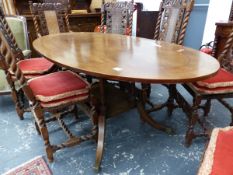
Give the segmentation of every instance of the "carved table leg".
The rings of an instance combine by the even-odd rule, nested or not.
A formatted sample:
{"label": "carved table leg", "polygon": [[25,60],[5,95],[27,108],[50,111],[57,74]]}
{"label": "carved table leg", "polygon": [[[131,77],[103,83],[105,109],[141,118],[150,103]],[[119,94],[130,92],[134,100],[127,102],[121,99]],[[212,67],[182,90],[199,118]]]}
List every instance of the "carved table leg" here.
{"label": "carved table leg", "polygon": [[103,155],[104,148],[105,132],[105,119],[106,121],[105,114],[106,109],[105,105],[105,101],[104,84],[104,80],[102,79],[101,78],[99,83],[100,87],[100,99],[101,97],[100,104],[101,102],[98,117],[98,137],[96,153],[96,160],[94,168],[98,173],[100,167]]}
{"label": "carved table leg", "polygon": [[157,129],[165,132],[169,134],[170,134],[174,131],[172,129],[161,124],[157,122],[150,116],[148,114],[145,109],[145,106],[140,102],[138,102],[137,105],[138,110],[140,114],[140,116],[142,120],[142,121],[146,122],[153,127]]}

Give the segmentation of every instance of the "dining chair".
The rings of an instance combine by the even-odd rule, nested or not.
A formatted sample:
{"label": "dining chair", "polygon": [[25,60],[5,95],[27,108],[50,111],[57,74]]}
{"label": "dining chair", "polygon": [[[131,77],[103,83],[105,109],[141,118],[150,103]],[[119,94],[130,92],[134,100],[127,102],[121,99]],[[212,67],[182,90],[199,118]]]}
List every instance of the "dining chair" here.
{"label": "dining chair", "polygon": [[[8,34],[10,39],[12,43],[11,46],[12,48],[18,56],[16,58],[17,63],[27,79],[29,79],[35,77],[40,76],[49,72],[53,71],[55,67],[53,63],[42,57],[30,59],[25,59],[23,54],[17,43],[13,33],[10,28],[3,12],[1,8],[0,9],[0,18],[1,24]],[[2,84],[6,80],[2,80],[4,76],[8,83],[10,88],[6,90],[10,90],[12,95],[13,101],[15,102],[16,108],[17,113],[20,119],[23,119],[23,115],[27,110],[27,109],[24,105],[24,100],[22,99],[25,99],[23,94],[21,88],[17,87],[17,81],[13,81],[15,80],[15,76],[13,72],[7,73],[5,69],[5,65],[0,67],[1,75],[1,82]],[[12,79],[12,81],[9,80]],[[6,93],[1,93],[4,94]]]}
{"label": "dining chair", "polygon": [[35,29],[37,36],[38,37],[50,34],[53,34],[66,32],[70,32],[70,29],[68,15],[68,10],[65,4],[57,3],[34,3],[31,1],[29,1],[30,10],[33,17],[33,21]]}
{"label": "dining chair", "polygon": [[162,0],[161,4],[160,5],[159,14],[157,19],[154,37],[155,40],[160,40],[177,44],[182,45],[183,45],[184,38],[186,30],[190,16],[194,4],[194,0]]}
{"label": "dining chair", "polygon": [[233,174],[232,164],[233,156],[233,128],[228,126],[229,127],[221,128],[214,128],[211,134],[210,140],[208,144],[202,159],[197,175],[213,175],[222,174],[229,175]]}
{"label": "dining chair", "polygon": [[[13,72],[18,82],[30,103],[30,109],[35,119],[36,126],[43,139],[48,159],[50,162],[53,161],[53,154],[58,150],[76,145],[88,140],[96,138],[96,124],[93,124],[92,130],[86,134],[81,136],[76,135],[72,133],[69,127],[63,119],[64,116],[69,112],[74,109],[79,105],[85,107],[85,111],[91,118],[95,116],[93,110],[90,105],[89,101],[90,85],[78,75],[70,71],[63,71],[55,72],[38,77],[28,80],[22,72],[20,67],[17,63],[16,58],[20,56],[12,49],[14,44],[11,40],[1,21],[0,22],[0,52],[1,66],[3,64],[8,75]],[[59,144],[51,144],[51,135],[48,131],[46,121],[57,121],[59,125],[67,136],[67,139],[63,142]]]}
{"label": "dining chair", "polygon": [[100,32],[103,33],[113,33],[127,35],[132,35],[133,14],[134,10],[134,1],[132,0],[132,1],[127,2],[129,1],[110,2],[105,3],[102,5],[101,14],[101,19]]}
{"label": "dining chair", "polygon": [[29,58],[31,56],[31,52],[29,44],[29,40],[27,27],[26,18],[22,16],[5,16],[6,20],[12,32],[19,47],[22,51],[25,58]]}
{"label": "dining chair", "polygon": [[[135,12],[134,0],[126,1],[119,1],[113,0],[115,1],[110,1],[102,0],[103,4],[101,10],[101,25],[95,27],[94,32],[109,33],[127,35],[131,36],[132,34],[133,16],[134,10]],[[122,89],[128,89],[131,87],[129,83],[123,82],[119,82],[111,81],[112,84],[114,84]],[[90,80],[91,82],[91,78],[89,78]]]}
{"label": "dining chair", "polygon": [[[219,61],[221,67],[215,76],[204,80],[192,83],[184,84],[183,85],[188,92],[193,96],[193,102],[190,106],[186,101],[181,101],[181,104],[185,107],[189,114],[189,126],[186,135],[186,143],[188,147],[192,142],[193,138],[201,136],[208,136],[204,121],[201,120],[198,112],[199,108],[204,110],[204,115],[203,113],[204,119],[210,111],[211,105],[211,100],[215,99],[217,100],[230,111],[231,115],[231,121],[230,125],[233,126],[233,107],[230,101],[226,100],[233,97],[233,65],[232,58],[233,36],[233,28],[231,31],[226,37],[226,41],[224,46],[222,50],[219,50],[217,55],[216,49],[217,49],[216,45],[218,45],[218,38],[216,37],[214,42],[213,53]],[[195,131],[196,124],[200,124],[204,132],[199,132]],[[206,102],[202,106],[201,103],[204,99]],[[202,66],[208,66],[207,64]]]}
{"label": "dining chair", "polygon": [[4,77],[6,77],[4,69],[4,65],[2,63],[1,65],[1,60],[0,63],[0,95],[9,95],[11,92],[11,90],[6,78]]}
{"label": "dining chair", "polygon": [[[184,40],[185,35],[191,12],[193,8],[194,4],[194,0],[162,0],[160,7],[155,29],[154,39],[177,44],[182,45]],[[174,102],[174,94],[170,85],[166,84],[162,84],[168,88],[169,97],[165,103],[160,105],[154,105],[149,99],[151,91],[151,85],[149,84],[142,84],[143,100],[146,104],[147,102],[151,108],[147,111],[152,112],[159,110],[164,107],[168,107],[168,115],[170,116],[176,106]]]}

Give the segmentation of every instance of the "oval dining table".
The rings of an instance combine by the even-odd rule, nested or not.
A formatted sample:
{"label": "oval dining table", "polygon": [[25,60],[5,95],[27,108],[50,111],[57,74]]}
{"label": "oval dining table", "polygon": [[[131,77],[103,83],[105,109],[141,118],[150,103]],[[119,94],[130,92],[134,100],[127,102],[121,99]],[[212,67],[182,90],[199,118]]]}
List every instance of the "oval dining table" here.
{"label": "oval dining table", "polygon": [[[37,39],[33,42],[33,46],[36,51],[51,61],[58,65],[77,72],[81,72],[99,79],[101,85],[106,80],[114,80],[133,83],[137,82],[144,83],[164,83],[173,84],[199,81],[215,75],[220,67],[218,61],[209,55],[193,49],[170,43],[148,39],[136,37],[114,34],[90,33],[81,32],[79,33],[71,32],[73,33],[63,33],[44,36]],[[99,169],[103,155],[103,151],[105,128],[105,113],[103,109],[98,116],[98,137],[95,168]],[[160,125],[148,115],[145,115],[141,117],[152,126],[165,131],[167,128]],[[102,98],[101,103],[104,110],[104,94],[103,85],[99,87]]]}

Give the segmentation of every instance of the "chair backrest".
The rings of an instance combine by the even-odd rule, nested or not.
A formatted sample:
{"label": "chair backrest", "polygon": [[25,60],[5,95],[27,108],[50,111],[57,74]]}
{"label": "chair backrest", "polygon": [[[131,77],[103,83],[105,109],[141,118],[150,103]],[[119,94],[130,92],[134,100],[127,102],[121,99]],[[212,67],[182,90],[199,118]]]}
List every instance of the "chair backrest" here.
{"label": "chair backrest", "polygon": [[30,53],[30,49],[28,35],[27,27],[26,18],[22,16],[5,16],[6,20],[12,32],[19,47],[23,52],[25,52],[24,56],[27,57],[29,57]]}
{"label": "chair backrest", "polygon": [[9,95],[10,92],[10,87],[7,80],[6,76],[6,72],[7,68],[4,60],[0,57],[0,95],[8,94],[7,93],[7,91]]}
{"label": "chair backrest", "polygon": [[[4,69],[7,75],[8,75],[12,72],[13,72],[19,84],[22,88],[25,94],[30,101],[34,104],[36,103],[36,100],[31,90],[27,84],[27,81],[22,72],[19,68],[17,64],[17,60],[23,58],[18,58],[22,56],[23,55],[19,55],[14,49],[11,48],[14,48],[14,41],[13,43],[9,34],[4,27],[5,26],[2,20],[0,20],[0,61],[2,66],[4,66]],[[12,78],[12,76],[8,76],[8,80],[7,78],[9,84],[14,82],[14,80]]]}
{"label": "chair backrest", "polygon": [[5,31],[6,33],[7,31],[8,36],[11,41],[12,45],[12,49],[13,49],[15,53],[16,51],[19,56],[18,55],[17,59],[24,59],[24,56],[21,49],[19,47],[14,36],[13,32],[11,30],[10,26],[9,26],[7,21],[5,17],[5,15],[2,9],[0,7],[0,16],[1,26],[2,24]]}
{"label": "chair backrest", "polygon": [[163,41],[170,42],[182,45],[184,40],[184,37],[189,19],[194,3],[194,0],[162,0],[160,7],[159,14],[156,25],[154,39]]}
{"label": "chair backrest", "polygon": [[38,37],[41,36],[58,33],[69,32],[70,30],[68,16],[67,8],[64,4],[58,3],[32,3],[32,1],[29,1],[29,4],[31,12],[33,16],[33,21],[36,32]]}
{"label": "chair backrest", "polygon": [[1,0],[0,2],[4,11],[5,14],[10,15],[16,15],[17,14],[17,10],[14,4],[14,0]]}
{"label": "chair backrest", "polygon": [[134,6],[133,1],[129,2],[125,1],[126,2],[109,2],[102,5],[101,14],[102,12],[101,19],[101,31],[103,34],[104,30],[104,25],[106,24],[107,29],[106,30],[107,33],[111,33],[124,34],[128,33],[128,35],[132,35],[132,26],[133,18]]}
{"label": "chair backrest", "polygon": [[[217,58],[222,68],[224,68],[229,71],[233,73],[233,29],[232,27],[231,31],[228,36],[226,41],[224,45],[224,47],[218,56],[218,58]],[[218,45],[217,44],[215,39],[214,45]]]}

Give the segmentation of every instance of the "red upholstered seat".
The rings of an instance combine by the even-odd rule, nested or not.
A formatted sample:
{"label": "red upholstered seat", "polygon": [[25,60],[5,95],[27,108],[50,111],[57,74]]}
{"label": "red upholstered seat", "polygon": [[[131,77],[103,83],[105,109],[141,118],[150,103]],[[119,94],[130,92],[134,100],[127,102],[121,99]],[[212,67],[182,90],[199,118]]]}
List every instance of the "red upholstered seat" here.
{"label": "red upholstered seat", "polygon": [[73,103],[79,101],[81,101],[87,99],[89,94],[87,93],[83,93],[85,94],[76,95],[71,97],[65,98],[59,100],[55,100],[48,102],[41,102],[41,106],[46,108],[47,107],[54,107],[65,104],[69,103]]}
{"label": "red upholstered seat", "polygon": [[205,152],[204,158],[199,170],[198,175],[232,175],[233,173],[233,127],[227,127],[222,129],[216,128],[213,130],[209,144]]}
{"label": "red upholstered seat", "polygon": [[19,67],[23,73],[23,74],[27,75],[25,74],[42,74],[48,72],[54,65],[53,63],[42,57],[43,58],[36,58],[26,59],[22,60],[17,63]]}
{"label": "red upholstered seat", "polygon": [[89,95],[89,90],[90,86],[87,82],[77,75],[69,71],[60,71],[62,72],[58,72],[52,73],[35,78],[29,80],[29,86],[32,90],[35,97],[40,101],[42,106],[45,107],[52,107],[63,104],[65,103],[74,101],[87,99]]}
{"label": "red upholstered seat", "polygon": [[192,83],[188,85],[190,86],[190,87],[194,89],[198,92],[202,94],[220,94],[233,93],[233,86],[226,87],[210,88],[205,87],[201,86],[200,86],[196,83]]}
{"label": "red upholstered seat", "polygon": [[197,84],[197,85],[202,86],[207,88],[211,88],[226,87],[233,86],[233,74],[230,72],[222,68],[221,68],[215,76],[202,81],[198,81]]}

